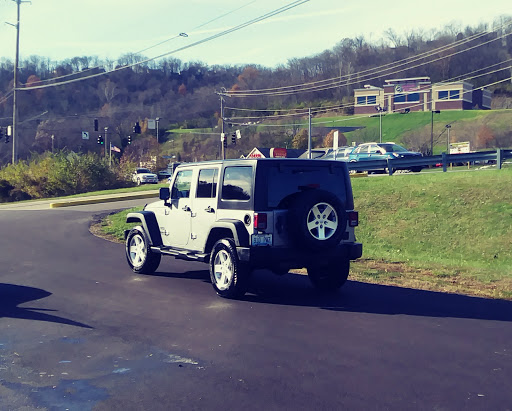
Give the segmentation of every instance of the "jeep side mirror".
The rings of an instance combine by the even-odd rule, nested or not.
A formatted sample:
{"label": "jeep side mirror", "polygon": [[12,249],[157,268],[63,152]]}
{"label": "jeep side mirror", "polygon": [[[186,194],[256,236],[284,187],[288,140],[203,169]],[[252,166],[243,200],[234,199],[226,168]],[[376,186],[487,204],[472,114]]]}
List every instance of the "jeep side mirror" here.
{"label": "jeep side mirror", "polygon": [[162,200],[167,201],[170,197],[170,189],[167,187],[161,187],[159,193],[159,198]]}

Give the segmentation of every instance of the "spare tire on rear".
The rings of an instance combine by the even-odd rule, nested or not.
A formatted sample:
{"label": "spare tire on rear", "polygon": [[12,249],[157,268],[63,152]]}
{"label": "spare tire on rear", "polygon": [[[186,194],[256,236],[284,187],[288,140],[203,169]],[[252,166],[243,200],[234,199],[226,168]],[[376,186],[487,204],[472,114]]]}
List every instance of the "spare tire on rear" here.
{"label": "spare tire on rear", "polygon": [[323,190],[312,189],[299,193],[294,197],[289,209],[287,224],[290,236],[298,247],[306,249],[319,249],[330,248],[338,245],[346,229],[346,216],[344,204],[333,194]]}

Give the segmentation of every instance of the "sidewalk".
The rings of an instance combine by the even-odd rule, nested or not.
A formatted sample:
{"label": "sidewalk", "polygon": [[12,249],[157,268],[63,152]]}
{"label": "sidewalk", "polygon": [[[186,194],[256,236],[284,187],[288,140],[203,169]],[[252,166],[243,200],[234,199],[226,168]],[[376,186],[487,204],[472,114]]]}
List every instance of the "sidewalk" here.
{"label": "sidewalk", "polygon": [[30,210],[54,208],[66,207],[80,205],[103,203],[144,198],[153,198],[157,201],[159,194],[159,190],[148,190],[148,191],[129,193],[125,193],[101,195],[63,199],[46,199],[21,202],[5,203],[0,204],[0,211],[5,210]]}

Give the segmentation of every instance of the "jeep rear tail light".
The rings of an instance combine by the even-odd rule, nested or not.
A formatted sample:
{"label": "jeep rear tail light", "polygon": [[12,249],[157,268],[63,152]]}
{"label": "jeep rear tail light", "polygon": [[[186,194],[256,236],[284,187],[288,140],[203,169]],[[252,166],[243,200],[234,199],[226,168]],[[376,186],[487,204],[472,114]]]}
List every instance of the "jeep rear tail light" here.
{"label": "jeep rear tail light", "polygon": [[354,227],[358,226],[358,212],[356,211],[352,211],[348,213],[348,219],[349,227]]}
{"label": "jeep rear tail light", "polygon": [[255,213],[254,216],[254,228],[258,230],[265,230],[267,227],[267,214],[265,213]]}

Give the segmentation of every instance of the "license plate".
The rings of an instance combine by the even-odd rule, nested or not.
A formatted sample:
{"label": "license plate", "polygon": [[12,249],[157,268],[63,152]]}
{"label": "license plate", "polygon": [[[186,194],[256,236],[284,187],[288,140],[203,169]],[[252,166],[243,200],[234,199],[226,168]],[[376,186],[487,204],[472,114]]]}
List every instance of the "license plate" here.
{"label": "license plate", "polygon": [[272,245],[272,234],[253,234],[251,238],[252,244],[252,246],[263,246]]}

